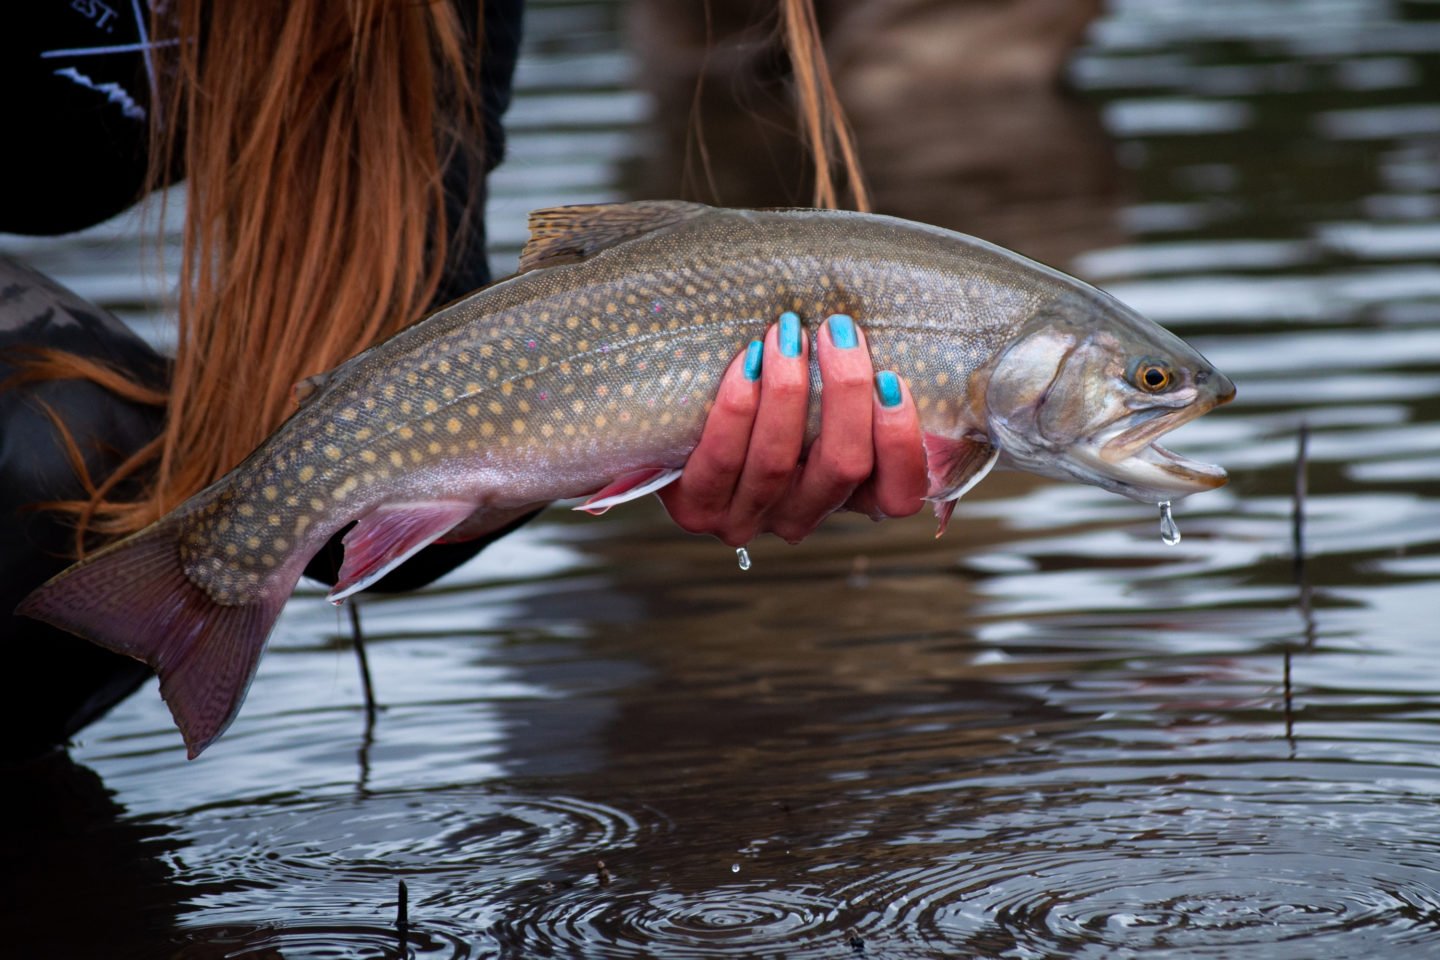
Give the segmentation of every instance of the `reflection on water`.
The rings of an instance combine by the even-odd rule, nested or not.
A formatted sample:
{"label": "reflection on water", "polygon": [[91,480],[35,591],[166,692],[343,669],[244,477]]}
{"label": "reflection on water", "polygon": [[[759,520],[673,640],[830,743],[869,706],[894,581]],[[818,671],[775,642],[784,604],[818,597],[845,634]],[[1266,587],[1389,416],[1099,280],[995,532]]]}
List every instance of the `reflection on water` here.
{"label": "reflection on water", "polygon": [[[190,765],[152,686],[87,732],[69,764],[6,773],[30,804],[5,820],[17,888],[0,912],[25,952],[185,957],[395,957],[397,880],[409,885],[408,956],[1432,957],[1440,940],[1440,688],[1430,643],[1440,592],[1440,114],[1435,8],[1396,0],[1132,0],[1111,5],[1068,72],[1076,91],[890,99],[857,120],[883,208],[972,230],[1069,264],[1190,338],[1240,385],[1238,402],[1181,430],[1177,447],[1233,468],[1232,486],[1174,505],[1184,542],[1163,546],[1153,510],[1086,488],[997,475],[966,499],[942,542],[927,518],[878,525],[844,516],[799,548],[757,540],[748,574],[722,544],[684,537],[646,503],[593,520],[555,511],[422,595],[371,599],[361,608],[382,709],[368,737],[346,620],[313,592],[289,604],[240,721],[203,759]],[[638,65],[657,60],[621,52],[621,12],[607,2],[535,3],[508,165],[497,176],[493,211],[500,263],[514,256],[527,207],[666,191],[635,181],[652,132]],[[132,249],[110,227],[69,243],[2,243],[130,317],[146,316]],[[1297,429],[1310,424],[1302,569],[1292,554]],[[102,933],[74,930],[75,903],[106,910]]]}

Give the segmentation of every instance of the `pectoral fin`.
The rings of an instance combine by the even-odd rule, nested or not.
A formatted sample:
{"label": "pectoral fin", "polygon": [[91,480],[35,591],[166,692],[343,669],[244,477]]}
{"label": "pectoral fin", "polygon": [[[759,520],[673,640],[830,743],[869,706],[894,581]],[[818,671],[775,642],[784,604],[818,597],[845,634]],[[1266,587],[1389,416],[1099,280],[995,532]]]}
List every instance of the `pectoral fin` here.
{"label": "pectoral fin", "polygon": [[933,502],[938,521],[937,538],[944,534],[957,501],[988,474],[998,459],[999,451],[986,437],[976,434],[954,439],[926,432],[924,439],[930,487],[926,498]]}
{"label": "pectoral fin", "polygon": [[587,512],[593,515],[601,515],[613,506],[633,500],[660,489],[679,478],[684,468],[669,468],[658,467],[639,470],[624,475],[594,494],[586,502],[571,509]]}
{"label": "pectoral fin", "polygon": [[466,519],[477,509],[477,504],[466,501],[431,501],[382,505],[362,518],[343,538],[344,558],[337,581],[327,598],[336,603],[365,588]]}

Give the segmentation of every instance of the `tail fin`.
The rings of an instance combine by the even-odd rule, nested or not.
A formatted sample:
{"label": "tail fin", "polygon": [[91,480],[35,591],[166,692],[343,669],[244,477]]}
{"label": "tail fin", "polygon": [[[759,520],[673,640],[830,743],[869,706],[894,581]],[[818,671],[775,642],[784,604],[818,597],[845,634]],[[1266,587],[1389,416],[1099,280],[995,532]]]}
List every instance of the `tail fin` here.
{"label": "tail fin", "polygon": [[48,581],[24,599],[15,612],[48,622],[114,651],[146,662],[160,676],[161,692],[183,736],[192,760],[226,729],[239,710],[255,672],[267,638],[292,588],[277,584],[259,600],[243,605],[220,605],[184,574],[179,551],[180,520],[171,516],[92,555]]}

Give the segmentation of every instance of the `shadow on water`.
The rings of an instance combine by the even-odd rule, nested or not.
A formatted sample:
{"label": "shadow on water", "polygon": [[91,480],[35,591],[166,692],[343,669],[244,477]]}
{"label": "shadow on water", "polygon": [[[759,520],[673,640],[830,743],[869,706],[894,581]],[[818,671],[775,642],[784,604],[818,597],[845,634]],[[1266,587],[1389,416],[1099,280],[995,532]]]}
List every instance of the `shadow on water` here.
{"label": "shadow on water", "polygon": [[0,869],[3,873],[4,927],[0,940],[5,955],[19,957],[89,957],[144,958],[165,955],[177,941],[177,904],[192,894],[223,889],[223,884],[179,878],[174,859],[180,849],[172,828],[161,822],[132,819],[95,772],[58,752],[25,763],[0,767],[6,787],[0,809]]}
{"label": "shadow on water", "polygon": [[[997,475],[965,499],[944,541],[925,517],[879,525],[843,516],[797,549],[762,539],[745,573],[725,546],[680,535],[652,504],[590,520],[554,511],[422,594],[365,600],[362,619],[378,708],[369,722],[346,617],[306,590],[287,607],[240,721],[198,763],[187,764],[153,684],[118,708],[72,754],[7,777],[7,895],[0,918],[27,955],[222,957],[1203,957],[1432,956],[1440,939],[1440,692],[1430,639],[1440,600],[1440,124],[1434,7],[1386,0],[1138,0],[1110,5],[1067,70],[1069,92],[1047,79],[1083,26],[1086,5],[1026,0],[1033,28],[1011,35],[987,18],[1006,4],[835,3],[819,4],[880,209],[971,231],[1076,270],[1192,340],[1241,386],[1237,403],[1184,429],[1176,447],[1233,469],[1230,488],[1176,505],[1184,542],[1162,546],[1153,511],[1086,488]],[[676,193],[698,72],[714,188],[727,203],[790,203],[807,195],[777,102],[784,77],[765,28],[749,31],[715,3],[710,31],[743,45],[698,58],[705,23],[684,4],[637,3],[629,13],[638,55],[621,49],[622,10],[610,2],[532,3],[509,152],[491,193],[498,264],[513,256],[530,206]],[[133,279],[133,241],[117,226],[58,244],[0,244],[127,317],[154,324]]]}

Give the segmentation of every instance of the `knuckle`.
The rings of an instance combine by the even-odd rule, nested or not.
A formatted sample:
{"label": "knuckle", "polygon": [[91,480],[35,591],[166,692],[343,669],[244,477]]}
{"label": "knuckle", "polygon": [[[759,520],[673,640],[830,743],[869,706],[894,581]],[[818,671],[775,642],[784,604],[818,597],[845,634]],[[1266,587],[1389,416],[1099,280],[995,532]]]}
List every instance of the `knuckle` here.
{"label": "knuckle", "polygon": [[824,456],[820,464],[822,475],[829,486],[845,486],[852,489],[865,481],[873,470],[869,457],[846,456]]}
{"label": "knuckle", "polygon": [[751,477],[756,485],[768,489],[781,486],[789,479],[793,472],[793,464],[780,460],[770,460],[766,459],[755,463],[750,471]]}
{"label": "knuckle", "polygon": [[714,411],[724,415],[739,418],[749,418],[753,413],[756,406],[756,400],[752,392],[747,390],[722,390],[717,398]]}
{"label": "knuckle", "polygon": [[848,365],[838,370],[830,372],[824,377],[825,385],[846,390],[869,391],[871,383],[871,375],[866,371]]}
{"label": "knuckle", "polygon": [[808,396],[808,382],[798,376],[793,378],[778,379],[771,384],[766,385],[766,392],[769,396],[785,401],[797,401]]}

